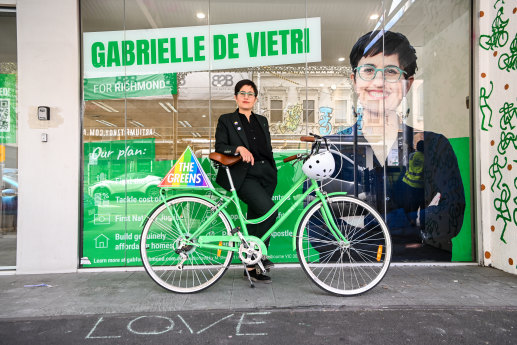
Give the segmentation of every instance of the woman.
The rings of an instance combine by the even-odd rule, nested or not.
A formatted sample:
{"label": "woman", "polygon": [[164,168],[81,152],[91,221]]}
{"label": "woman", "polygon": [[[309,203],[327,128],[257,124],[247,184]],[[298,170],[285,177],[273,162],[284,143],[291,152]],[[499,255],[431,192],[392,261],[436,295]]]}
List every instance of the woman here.
{"label": "woman", "polygon": [[[267,119],[263,116],[256,114],[252,111],[258,96],[258,90],[254,82],[248,79],[239,81],[235,86],[234,93],[237,108],[233,113],[223,114],[219,118],[215,135],[215,152],[230,155],[241,155],[243,160],[229,168],[238,197],[248,206],[247,219],[253,219],[261,217],[274,206],[272,196],[277,184],[277,170],[273,156],[270,133]],[[249,234],[260,238],[275,223],[277,212],[260,224],[247,226]],[[247,269],[251,280],[258,282],[271,283],[271,278],[262,272],[254,266],[248,266]],[[220,169],[217,176],[216,181],[223,188],[230,190],[230,184],[224,169]],[[267,271],[275,265],[270,260],[263,258],[262,262]],[[264,243],[268,246],[269,240]],[[246,271],[243,276],[247,277]]]}
{"label": "woman", "polygon": [[[384,213],[394,241],[394,258],[405,260],[451,260],[452,238],[458,234],[462,226],[465,203],[463,186],[455,154],[448,140],[443,135],[427,131],[417,133],[402,120],[410,113],[404,100],[412,85],[417,67],[415,50],[403,34],[388,31],[381,34],[377,30],[362,36],[355,44],[350,54],[350,60],[353,70],[351,78],[358,102],[357,108],[363,119],[362,133],[357,133],[358,149],[357,164],[364,169],[359,169],[359,181],[363,184],[360,196]],[[409,188],[401,189],[400,181],[405,175],[410,152],[414,142],[422,139],[425,147],[424,169],[422,178],[425,191],[424,207],[420,207],[420,213],[414,211],[410,214],[405,214],[403,205],[412,197],[406,194]],[[377,123],[378,133],[374,131],[372,123]],[[347,134],[351,132],[346,130],[337,134]]]}

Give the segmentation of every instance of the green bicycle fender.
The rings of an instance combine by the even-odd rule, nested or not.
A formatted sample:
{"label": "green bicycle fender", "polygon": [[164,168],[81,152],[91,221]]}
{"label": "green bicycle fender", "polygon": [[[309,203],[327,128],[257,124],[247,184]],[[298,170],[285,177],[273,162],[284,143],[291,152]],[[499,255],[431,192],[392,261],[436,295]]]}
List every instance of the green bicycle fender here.
{"label": "green bicycle fender", "polygon": [[[166,198],[166,202],[179,197],[195,197],[200,198],[216,206],[216,203],[211,199],[207,197],[202,195],[185,193],[186,194],[181,194],[175,195],[167,199]],[[149,218],[156,209],[163,205],[163,202],[157,205],[149,212],[147,214],[144,218],[140,224],[140,228],[142,228],[146,223]],[[235,228],[235,226],[232,219],[225,209],[221,210],[221,211],[227,218],[230,223],[231,229]]]}
{"label": "green bicycle fender", "polygon": [[[296,242],[298,229],[300,224],[303,217],[313,205],[319,201],[321,200],[317,198],[316,198],[310,202],[303,210],[299,216],[295,224],[295,227],[293,233],[292,246],[292,250],[296,252]],[[338,195],[346,196],[348,194],[345,192],[335,192],[327,194],[327,197]]]}

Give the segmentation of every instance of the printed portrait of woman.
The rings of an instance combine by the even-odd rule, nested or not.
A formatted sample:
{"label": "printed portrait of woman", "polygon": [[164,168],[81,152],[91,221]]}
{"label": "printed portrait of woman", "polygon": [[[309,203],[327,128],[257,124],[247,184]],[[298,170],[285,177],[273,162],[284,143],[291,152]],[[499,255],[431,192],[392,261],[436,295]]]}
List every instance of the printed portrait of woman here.
{"label": "printed portrait of woman", "polygon": [[[369,203],[385,216],[392,237],[394,261],[451,261],[452,240],[461,230],[465,207],[465,195],[456,156],[448,139],[442,134],[415,128],[405,122],[410,112],[407,97],[414,82],[415,74],[418,68],[416,50],[402,33],[373,31],[360,37],[353,47],[350,56],[352,71],[350,78],[357,102],[354,108],[361,123],[328,137],[334,141],[355,143],[356,184],[356,195]],[[342,146],[343,153],[352,156],[351,145]],[[329,184],[329,189],[335,188],[336,184]]]}

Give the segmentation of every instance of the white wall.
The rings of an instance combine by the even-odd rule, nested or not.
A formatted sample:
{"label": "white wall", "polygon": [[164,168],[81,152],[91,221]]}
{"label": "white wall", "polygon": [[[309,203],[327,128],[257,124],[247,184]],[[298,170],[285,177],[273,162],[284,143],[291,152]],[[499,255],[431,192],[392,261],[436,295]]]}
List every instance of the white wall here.
{"label": "white wall", "polygon": [[[475,162],[479,162],[476,168],[477,178],[476,182],[478,224],[483,247],[480,251],[480,262],[517,275],[517,155],[516,142],[504,142],[501,135],[517,134],[517,107],[516,103],[517,85],[517,70],[511,68],[509,71],[499,68],[500,58],[510,54],[510,44],[517,45],[517,14],[513,13],[516,3],[508,0],[504,4],[500,1],[478,0],[474,14],[476,68],[474,72],[475,81],[474,90],[475,128],[477,149]],[[505,35],[502,36],[501,45],[487,50],[480,47],[479,40],[482,36],[482,42],[486,42],[486,36],[492,36],[492,25],[500,8],[503,8],[502,22],[509,20],[505,29],[507,40],[503,45]],[[512,107],[510,124],[503,123],[501,110],[507,101]]]}
{"label": "white wall", "polygon": [[[17,265],[17,273],[65,272],[76,270],[78,261],[79,205],[80,132],[80,62],[78,2],[67,0],[17,0],[18,84],[19,194]],[[51,121],[37,121],[37,107],[42,105],[51,107]],[[48,143],[41,142],[41,133],[48,133]]]}

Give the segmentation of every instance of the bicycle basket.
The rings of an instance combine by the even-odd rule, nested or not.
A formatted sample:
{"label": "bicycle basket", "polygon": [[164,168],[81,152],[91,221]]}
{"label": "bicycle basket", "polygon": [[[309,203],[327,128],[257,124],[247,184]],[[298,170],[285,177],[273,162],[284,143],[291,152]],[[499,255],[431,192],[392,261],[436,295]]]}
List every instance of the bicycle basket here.
{"label": "bicycle basket", "polygon": [[304,163],[302,167],[303,172],[310,178],[317,180],[322,180],[331,176],[335,168],[335,163],[334,158],[331,152],[327,151],[313,155],[307,159]]}

